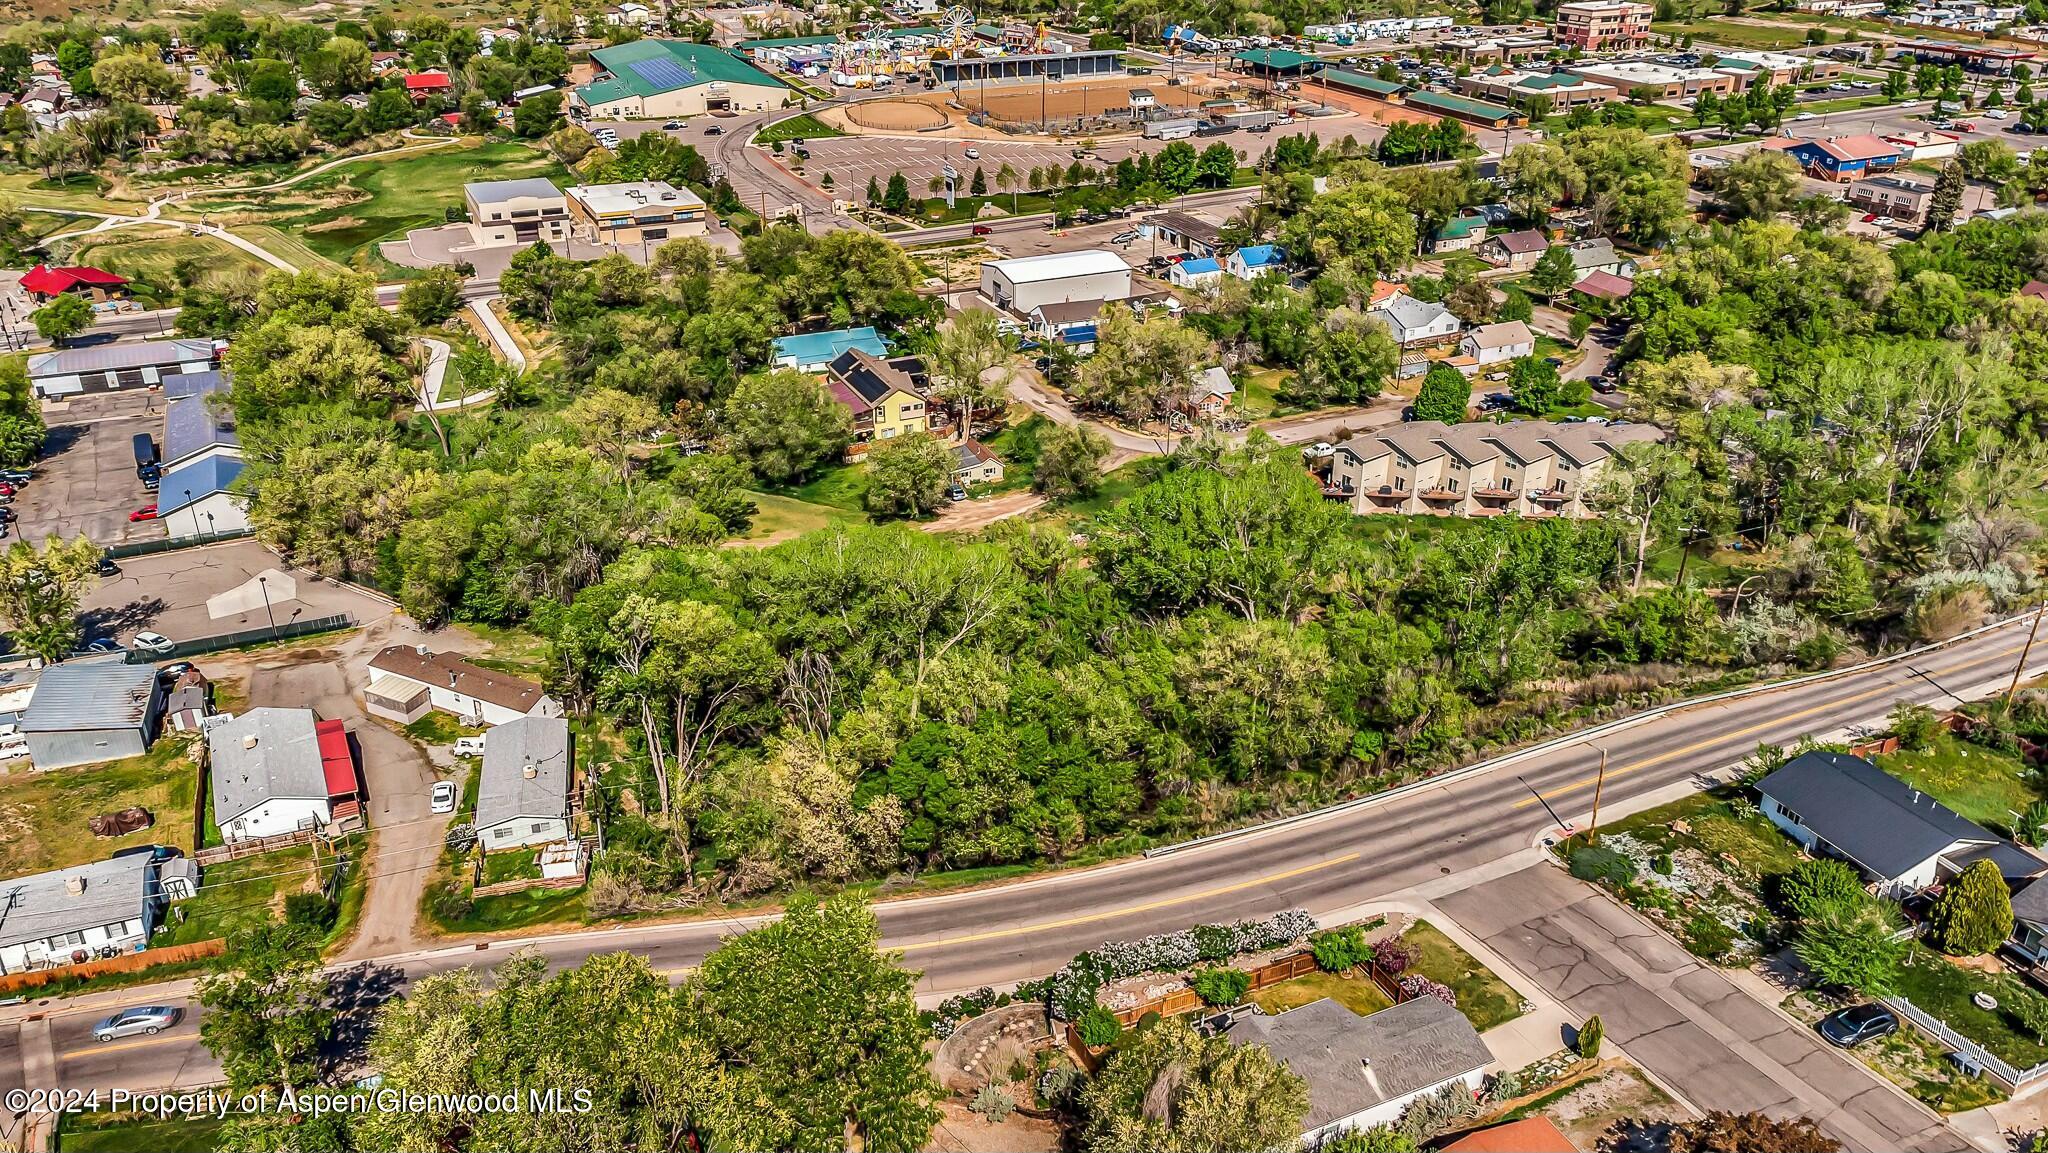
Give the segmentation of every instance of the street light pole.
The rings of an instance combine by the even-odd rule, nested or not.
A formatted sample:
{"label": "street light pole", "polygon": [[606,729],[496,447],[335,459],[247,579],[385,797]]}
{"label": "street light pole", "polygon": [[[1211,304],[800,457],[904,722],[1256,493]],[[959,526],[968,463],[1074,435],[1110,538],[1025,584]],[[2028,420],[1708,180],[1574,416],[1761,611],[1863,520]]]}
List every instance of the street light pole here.
{"label": "street light pole", "polygon": [[2008,709],[2016,693],[2023,671],[2043,618],[2044,613],[2048,613],[2048,601],[2044,601],[2034,616],[2027,640],[2014,670],[2011,681],[2005,695],[2005,703]]}
{"label": "street light pole", "polygon": [[1608,758],[1608,751],[1603,746],[1600,750],[1599,766],[1596,777],[1596,787],[1587,837],[1588,845],[1597,844],[1598,818]]}
{"label": "street light pole", "polygon": [[183,489],[183,494],[187,504],[191,508],[195,536],[200,534],[199,511],[192,498],[190,489]]}

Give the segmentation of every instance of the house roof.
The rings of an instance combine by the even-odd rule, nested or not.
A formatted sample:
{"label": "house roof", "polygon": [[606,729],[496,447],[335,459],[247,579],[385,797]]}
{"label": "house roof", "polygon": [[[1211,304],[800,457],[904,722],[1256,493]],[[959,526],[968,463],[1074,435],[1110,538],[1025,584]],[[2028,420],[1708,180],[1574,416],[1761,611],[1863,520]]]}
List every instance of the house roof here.
{"label": "house roof", "polygon": [[824,363],[828,365],[849,349],[858,348],[878,356],[886,356],[888,347],[873,326],[799,334],[775,338],[770,341],[776,357],[793,359],[800,365]]}
{"label": "house roof", "polygon": [[517,199],[551,199],[564,197],[564,193],[548,179],[533,177],[495,181],[470,182],[465,185],[465,193],[478,204],[497,203]]}
{"label": "house roof", "polygon": [[1448,221],[1438,230],[1436,237],[1440,240],[1461,238],[1469,236],[1475,231],[1484,230],[1487,223],[1484,217],[1476,215],[1454,217]]}
{"label": "house roof", "polygon": [[223,372],[209,371],[191,372],[164,377],[161,384],[161,392],[167,401],[196,395],[209,394],[227,388],[227,378]]}
{"label": "house roof", "polygon": [[1101,313],[1106,302],[1100,299],[1085,299],[1071,301],[1049,302],[1033,309],[1032,316],[1045,325],[1069,325],[1093,320]]}
{"label": "house roof", "polygon": [[217,402],[212,394],[222,381],[219,373],[208,373],[215,380],[215,389],[168,398],[165,405],[165,425],[162,443],[162,459],[167,462],[179,462],[199,452],[216,447],[240,447],[233,412],[222,400]]}
{"label": "house roof", "polygon": [[1442,1147],[1440,1153],[1578,1153],[1576,1148],[1547,1116],[1539,1115],[1520,1120],[1491,1126],[1471,1132]]}
{"label": "house roof", "polygon": [[[272,799],[324,800],[333,795],[323,761],[314,712],[308,708],[253,708],[206,731],[210,764],[209,786],[215,823],[223,825]],[[354,791],[352,773],[347,792]]]}
{"label": "house roof", "polygon": [[1182,211],[1170,210],[1152,217],[1144,222],[1154,227],[1172,231],[1188,239],[1210,246],[1216,245],[1220,237],[1223,226]]}
{"label": "house roof", "polygon": [[1594,270],[1575,283],[1574,290],[1600,299],[1612,301],[1626,298],[1633,290],[1633,280],[1602,270]]}
{"label": "house roof", "polygon": [[165,366],[212,360],[213,343],[203,340],[174,339],[133,343],[116,343],[58,350],[29,357],[28,373],[33,378],[156,366]]}
{"label": "house roof", "polygon": [[485,744],[476,811],[476,827],[481,830],[513,819],[565,817],[570,781],[568,722],[563,718],[523,717],[489,729]]}
{"label": "house roof", "polygon": [[243,470],[244,462],[239,456],[216,454],[190,460],[162,476],[159,486],[159,516],[164,517],[216,494],[227,491]]}
{"label": "house roof", "polygon": [[2029,280],[2019,291],[2019,295],[2034,297],[2048,302],[2048,282],[2037,280]]}
{"label": "house roof", "polygon": [[[1987,845],[2000,841],[1998,837],[1861,758],[1815,750],[1795,758],[1757,783],[1758,792],[1798,815],[1796,819],[1854,862],[1883,878],[1896,878],[1959,842]],[[2048,866],[2037,861],[2036,873]]]}
{"label": "house roof", "polygon": [[322,720],[315,723],[315,734],[329,796],[352,794],[357,791],[354,761],[344,723],[339,720]]}
{"label": "house roof", "polygon": [[1932,184],[1910,179],[1891,173],[1873,176],[1859,182],[1850,189],[1850,195],[1873,188],[1888,189],[1918,195],[1931,195],[1933,191]]}
{"label": "house roof", "polygon": [[[780,87],[786,87],[781,81],[757,69],[735,53],[710,45],[662,39],[645,39],[594,50],[590,58],[607,73],[608,80],[629,95],[647,97],[714,82]],[[591,100],[586,92],[586,103],[602,102]]]}
{"label": "house roof", "polygon": [[1273,245],[1258,245],[1236,249],[1236,256],[1248,269],[1252,269],[1284,264],[1285,260],[1285,252]]}
{"label": "house roof", "polygon": [[751,39],[739,42],[735,47],[744,51],[778,48],[820,46],[838,43],[839,39],[836,35],[815,35],[809,36]]}
{"label": "house roof", "polygon": [[[141,916],[146,888],[154,882],[155,865],[152,852],[133,852],[102,861],[0,881],[0,947],[22,944],[89,928],[94,928]],[[83,883],[83,892],[73,895],[68,885],[75,879]]]}
{"label": "house roof", "polygon": [[1115,253],[1100,248],[984,262],[984,266],[998,270],[1014,284],[1037,283],[1090,275],[1130,271],[1130,265]]}
{"label": "house roof", "polygon": [[23,732],[69,732],[142,727],[157,689],[156,669],[150,664],[129,664],[118,655],[105,658],[75,660],[44,668],[20,726]]}
{"label": "house roof", "polygon": [[1232,58],[1235,62],[1260,67],[1283,70],[1298,69],[1316,62],[1316,57],[1285,49],[1256,49],[1238,53]]}
{"label": "house roof", "polygon": [[1207,368],[1199,376],[1197,384],[1192,391],[1197,395],[1209,395],[1227,397],[1234,395],[1236,390],[1227,370],[1220,365]]}
{"label": "house roof", "polygon": [[1584,269],[1623,263],[1624,259],[1615,248],[1611,240],[1604,238],[1595,238],[1571,244],[1567,249],[1573,261],[1575,268]]}
{"label": "house roof", "polygon": [[1455,318],[1441,303],[1423,301],[1402,292],[1391,295],[1377,306],[1376,311],[1387,314],[1403,331],[1426,328],[1439,323],[1449,316],[1455,323]]}
{"label": "house roof", "polygon": [[1850,136],[1800,141],[1795,147],[1802,146],[1817,148],[1839,162],[1857,162],[1899,156],[1899,147],[1876,136],[1864,134]]}
{"label": "house roof", "polygon": [[1434,997],[1422,996],[1363,1017],[1327,997],[1276,1015],[1249,1014],[1236,1019],[1225,1034],[1234,1043],[1261,1045],[1308,1083],[1309,1109],[1301,1124],[1308,1132],[1371,1108],[1486,1067],[1494,1058],[1469,1021],[1457,1010]]}
{"label": "house roof", "polygon": [[1534,252],[1541,253],[1549,248],[1549,241],[1543,232],[1536,230],[1520,230],[1489,237],[1486,243],[1490,245],[1496,244],[1512,255],[1523,255]]}
{"label": "house roof", "polygon": [[1533,343],[1534,337],[1525,323],[1519,320],[1477,326],[1466,331],[1466,338],[1474,343],[1475,347],[1486,349],[1504,348]]}
{"label": "house roof", "polygon": [[545,695],[542,686],[537,683],[477,666],[453,653],[439,653],[408,645],[394,645],[381,650],[370,662],[370,669],[421,682],[432,688],[444,688],[465,696],[524,713],[530,711]]}
{"label": "house roof", "polygon": [[956,472],[977,468],[983,464],[997,459],[993,452],[976,440],[970,439],[953,447]]}
{"label": "house roof", "polygon": [[1177,265],[1179,272],[1185,277],[1218,273],[1222,271],[1221,265],[1216,259],[1205,257],[1194,259],[1184,260]]}
{"label": "house roof", "polygon": [[403,80],[408,91],[423,91],[434,90],[452,86],[452,81],[447,73],[438,71],[425,71],[406,75]]}
{"label": "house roof", "polygon": [[893,390],[916,394],[914,383],[909,373],[880,357],[859,348],[849,348],[829,365],[829,386],[834,395],[858,415],[866,413]]}
{"label": "house roof", "polygon": [[2028,882],[2013,894],[2012,905],[2014,918],[2048,928],[2048,877]]}
{"label": "house roof", "polygon": [[24,291],[47,295],[55,295],[82,285],[92,287],[116,287],[130,283],[127,279],[91,266],[52,266],[39,263],[21,276],[19,283]]}

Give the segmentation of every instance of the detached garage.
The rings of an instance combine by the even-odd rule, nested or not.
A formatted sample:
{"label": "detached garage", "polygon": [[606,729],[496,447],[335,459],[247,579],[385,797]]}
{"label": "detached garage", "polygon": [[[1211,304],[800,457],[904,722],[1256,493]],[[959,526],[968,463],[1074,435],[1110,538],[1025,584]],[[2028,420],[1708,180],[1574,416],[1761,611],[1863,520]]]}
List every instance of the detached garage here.
{"label": "detached garage", "polygon": [[46,770],[98,763],[144,754],[155,736],[163,699],[154,664],[129,664],[119,657],[101,659],[70,661],[43,669],[21,724],[35,769]]}
{"label": "detached garage", "polygon": [[1106,250],[1088,250],[984,262],[981,266],[981,294],[999,309],[1008,309],[1025,318],[1043,305],[1085,301],[1121,301],[1131,297],[1132,268],[1119,256]]}

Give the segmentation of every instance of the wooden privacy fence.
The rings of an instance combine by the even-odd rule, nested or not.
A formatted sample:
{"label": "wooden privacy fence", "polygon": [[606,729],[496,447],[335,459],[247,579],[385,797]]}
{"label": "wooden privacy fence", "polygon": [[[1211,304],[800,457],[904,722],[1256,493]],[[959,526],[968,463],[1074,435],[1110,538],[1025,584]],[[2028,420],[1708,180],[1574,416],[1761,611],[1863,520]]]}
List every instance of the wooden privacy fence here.
{"label": "wooden privacy fence", "polygon": [[125,953],[117,957],[0,976],[0,997],[68,980],[90,978],[108,974],[134,972],[162,965],[174,965],[216,956],[225,951],[225,941],[216,939],[181,945],[150,949],[142,952]]}

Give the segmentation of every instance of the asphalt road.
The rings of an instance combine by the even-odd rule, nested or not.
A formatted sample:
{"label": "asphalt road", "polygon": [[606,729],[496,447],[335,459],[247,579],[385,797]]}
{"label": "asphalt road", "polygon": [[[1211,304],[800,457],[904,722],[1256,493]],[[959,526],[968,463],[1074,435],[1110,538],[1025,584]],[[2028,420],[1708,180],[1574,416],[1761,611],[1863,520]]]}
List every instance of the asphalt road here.
{"label": "asphalt road", "polygon": [[1968,1150],[1962,1138],[1803,1027],[1760,1003],[1632,911],[1550,865],[1537,866],[1435,899],[1437,906],[1583,1018],[1599,1014],[1607,1038],[1702,1110],[1763,1111],[1775,1116],[1809,1116],[1852,1150]]}
{"label": "asphalt road", "polygon": [[[1428,882],[1441,886],[1459,874],[1500,866],[1556,829],[1554,817],[1583,821],[1591,802],[1598,752],[1592,740],[1580,741],[1398,797],[1151,859],[1139,859],[1002,886],[880,904],[878,913],[887,943],[923,974],[919,993],[929,995],[1044,976],[1083,947],[1196,923],[1259,916],[1293,905],[1326,914]],[[1878,725],[1897,699],[1952,704],[1951,693],[1982,696],[2002,689],[2025,640],[2025,623],[2016,622],[1907,662],[1667,715],[1600,737],[1611,754],[1602,811],[1618,815],[1653,793],[1739,762],[1759,744]],[[595,954],[630,949],[671,974],[697,963],[721,938],[763,919],[729,917],[450,947],[381,961],[353,973],[382,987],[437,971],[492,962],[527,944],[557,965],[573,965]],[[143,1040],[124,1060],[103,1063],[69,1037],[117,1004],[180,1003],[184,985],[110,991],[79,1002],[47,1002],[0,1009],[0,1047],[29,1014],[49,1015],[59,1075],[65,1087],[156,1086],[180,1077],[187,1085],[206,1076],[207,1061],[186,1032]]]}

